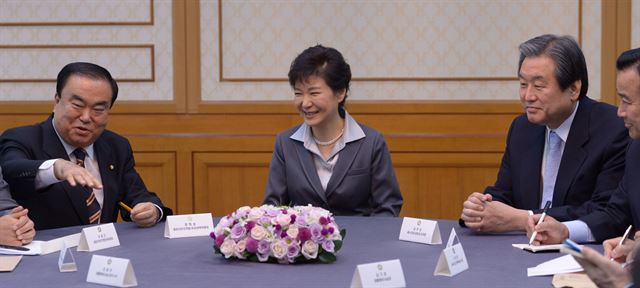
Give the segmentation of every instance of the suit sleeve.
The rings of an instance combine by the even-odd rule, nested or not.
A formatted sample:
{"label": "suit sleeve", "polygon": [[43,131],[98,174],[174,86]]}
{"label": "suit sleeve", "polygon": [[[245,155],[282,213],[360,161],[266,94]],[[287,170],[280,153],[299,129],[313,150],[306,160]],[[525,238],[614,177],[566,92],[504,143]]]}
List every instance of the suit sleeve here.
{"label": "suit sleeve", "polygon": [[36,193],[35,184],[35,180],[39,167],[46,160],[31,160],[33,154],[27,146],[23,144],[19,137],[19,133],[13,130],[7,130],[0,138],[0,163],[2,163],[2,175],[14,192],[12,195],[17,200],[29,198]]}
{"label": "suit sleeve", "polygon": [[378,134],[375,140],[372,158],[372,183],[371,187],[372,191],[373,207],[372,216],[398,216],[403,204],[403,199],[399,187],[386,143],[382,135]]}
{"label": "suit sleeve", "polygon": [[[625,171],[625,153],[629,143],[629,139],[627,130],[621,127],[620,131],[609,145],[607,145],[602,157],[602,164],[600,172],[596,175],[597,179],[590,199],[578,206],[565,205],[551,208],[547,214],[560,221],[567,221],[575,219],[588,214],[599,209],[604,208],[618,186]],[[542,211],[535,211],[540,213]]]}
{"label": "suit sleeve", "polygon": [[283,153],[283,142],[280,135],[277,135],[276,141],[269,168],[269,175],[263,204],[280,205],[290,205],[289,201],[287,185],[286,164]]}
{"label": "suit sleeve", "polygon": [[494,200],[502,202],[510,206],[514,206],[513,193],[512,165],[511,161],[510,156],[511,151],[510,146],[512,134],[514,129],[515,121],[514,121],[511,126],[509,130],[507,138],[505,151],[502,158],[500,167],[495,184],[492,186],[488,186],[485,190],[485,194],[491,194]]}
{"label": "suit sleeve", "polygon": [[[124,203],[131,203],[132,207],[143,202],[150,202],[157,205],[162,209],[163,217],[160,221],[163,221],[167,218],[165,217],[174,214],[170,208],[164,206],[158,196],[154,193],[149,191],[141,178],[135,169],[135,162],[130,144],[126,141],[126,154],[124,168],[123,181],[124,191],[126,191],[124,195]],[[129,213],[121,209],[121,213],[124,220],[131,221]]]}

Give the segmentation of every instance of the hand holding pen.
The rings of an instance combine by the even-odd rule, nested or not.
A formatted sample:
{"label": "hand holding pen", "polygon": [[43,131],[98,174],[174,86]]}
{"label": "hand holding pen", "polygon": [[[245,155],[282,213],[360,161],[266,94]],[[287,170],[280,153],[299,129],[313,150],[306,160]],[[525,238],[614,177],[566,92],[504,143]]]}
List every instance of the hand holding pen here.
{"label": "hand holding pen", "polygon": [[632,229],[631,224],[625,231],[622,237],[618,237],[606,240],[603,242],[604,254],[607,257],[611,260],[615,260],[622,263],[626,261],[627,257],[633,249],[634,245],[634,241],[630,239],[627,239]]}
{"label": "hand holding pen", "polygon": [[[545,204],[542,215],[539,219],[537,223],[536,222],[536,227],[541,224],[546,216],[548,210],[551,206],[551,201],[547,201]],[[535,239],[537,235],[538,232],[534,230],[531,236],[529,241],[529,245],[531,245]]]}

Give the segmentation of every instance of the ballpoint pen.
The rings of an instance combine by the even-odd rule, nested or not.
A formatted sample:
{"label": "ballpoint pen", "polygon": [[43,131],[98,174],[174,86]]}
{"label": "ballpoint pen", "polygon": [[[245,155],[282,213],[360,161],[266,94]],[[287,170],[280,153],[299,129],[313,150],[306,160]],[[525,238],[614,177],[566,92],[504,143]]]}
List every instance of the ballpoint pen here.
{"label": "ballpoint pen", "polygon": [[[543,222],[544,219],[548,210],[550,207],[552,202],[551,201],[547,201],[545,204],[542,215],[539,219],[536,225],[536,226]],[[530,246],[533,242],[537,234],[537,231],[534,231],[531,236],[529,243]]]}

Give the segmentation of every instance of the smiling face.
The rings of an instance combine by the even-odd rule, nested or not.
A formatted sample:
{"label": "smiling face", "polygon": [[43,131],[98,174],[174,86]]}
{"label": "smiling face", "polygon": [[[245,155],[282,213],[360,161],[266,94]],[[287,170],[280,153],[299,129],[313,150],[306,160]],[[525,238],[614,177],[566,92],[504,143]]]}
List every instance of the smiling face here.
{"label": "smiling face", "polygon": [[574,104],[578,99],[581,85],[579,80],[575,82],[563,91],[555,77],[555,69],[556,65],[552,59],[546,56],[540,56],[538,57],[528,57],[524,59],[519,72],[520,87],[519,91],[521,104],[525,109],[529,121],[536,124],[549,126],[552,129],[559,127],[573,111]]}
{"label": "smiling face", "polygon": [[56,130],[65,141],[72,146],[84,148],[92,144],[99,137],[106,127],[108,120],[108,114],[112,97],[112,92],[110,84],[105,79],[94,79],[78,75],[73,75],[68,78],[66,83],[60,94],[55,96],[54,115],[54,122]]}
{"label": "smiling face", "polygon": [[616,82],[616,87],[618,95],[620,98],[620,103],[618,109],[618,116],[623,119],[627,128],[628,128],[630,137],[634,139],[640,139],[640,76],[635,66],[634,66],[618,72]]}
{"label": "smiling face", "polygon": [[307,125],[320,128],[340,119],[338,110],[339,104],[345,97],[345,91],[335,93],[326,83],[321,77],[314,76],[310,76],[304,81],[297,82],[294,88],[294,92],[295,96],[294,103]]}

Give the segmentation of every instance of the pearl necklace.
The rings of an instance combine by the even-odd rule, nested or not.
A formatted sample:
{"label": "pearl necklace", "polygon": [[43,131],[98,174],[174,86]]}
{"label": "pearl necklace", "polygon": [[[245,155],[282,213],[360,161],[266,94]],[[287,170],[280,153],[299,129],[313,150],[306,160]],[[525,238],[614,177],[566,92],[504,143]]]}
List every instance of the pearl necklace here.
{"label": "pearl necklace", "polygon": [[316,144],[320,146],[328,146],[333,144],[336,142],[343,136],[344,128],[342,128],[341,131],[338,136],[331,140],[325,142],[318,140],[313,134],[313,138]]}

